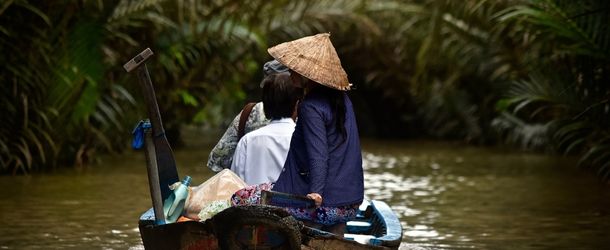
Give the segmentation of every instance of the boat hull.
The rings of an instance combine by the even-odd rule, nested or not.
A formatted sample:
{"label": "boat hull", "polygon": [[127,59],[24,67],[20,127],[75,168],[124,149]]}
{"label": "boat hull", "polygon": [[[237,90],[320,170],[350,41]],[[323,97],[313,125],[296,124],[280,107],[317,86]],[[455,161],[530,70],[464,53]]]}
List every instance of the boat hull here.
{"label": "boat hull", "polygon": [[139,227],[141,236],[145,249],[159,250],[170,249],[219,249],[218,239],[214,233],[213,229],[209,223],[203,223],[195,221],[188,221],[177,223],[157,225],[141,221]]}
{"label": "boat hull", "polygon": [[154,214],[151,209],[140,218],[139,228],[145,249],[332,249],[347,249],[351,250],[366,249],[397,249],[401,240],[402,230],[397,218],[385,203],[375,201],[365,203],[361,208],[360,213],[353,223],[349,221],[345,238],[330,233],[305,226],[280,208],[266,205],[240,206],[228,208],[213,217],[203,222],[191,221],[159,225],[154,224]]}

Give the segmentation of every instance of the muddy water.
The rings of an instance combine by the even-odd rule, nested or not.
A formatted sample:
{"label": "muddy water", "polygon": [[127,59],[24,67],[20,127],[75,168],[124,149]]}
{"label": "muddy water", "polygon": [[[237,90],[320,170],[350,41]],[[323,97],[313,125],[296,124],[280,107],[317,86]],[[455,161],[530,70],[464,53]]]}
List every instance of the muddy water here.
{"label": "muddy water", "polygon": [[[589,172],[576,169],[574,159],[490,148],[473,147],[441,142],[378,141],[365,139],[363,142],[366,198],[385,200],[397,213],[404,227],[402,249],[607,249],[610,243],[610,187],[600,184]],[[137,224],[138,216],[150,206],[143,153],[130,151],[120,155],[102,157],[102,162],[83,170],[66,170],[44,175],[10,177],[0,176],[0,249],[142,249]],[[202,166],[212,145],[211,141],[194,137],[187,141],[189,147],[176,151],[180,175],[192,175],[194,184],[201,183],[213,174]]]}

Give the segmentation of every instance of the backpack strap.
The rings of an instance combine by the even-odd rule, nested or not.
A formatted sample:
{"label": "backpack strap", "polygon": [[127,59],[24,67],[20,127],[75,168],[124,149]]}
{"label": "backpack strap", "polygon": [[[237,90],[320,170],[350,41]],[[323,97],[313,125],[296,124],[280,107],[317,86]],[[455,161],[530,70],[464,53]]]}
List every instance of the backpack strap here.
{"label": "backpack strap", "polygon": [[251,103],[247,103],[242,110],[239,120],[238,130],[237,137],[238,135],[238,140],[242,138],[245,134],[245,125],[251,112],[253,108],[256,104],[255,102],[249,102]]}

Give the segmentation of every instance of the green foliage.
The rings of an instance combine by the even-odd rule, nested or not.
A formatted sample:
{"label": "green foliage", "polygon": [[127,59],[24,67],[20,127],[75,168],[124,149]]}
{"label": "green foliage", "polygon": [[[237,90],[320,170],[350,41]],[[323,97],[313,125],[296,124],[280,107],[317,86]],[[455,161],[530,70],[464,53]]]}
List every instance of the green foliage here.
{"label": "green foliage", "polygon": [[1,89],[1,112],[11,118],[0,126],[0,167],[3,172],[25,172],[70,163],[80,166],[91,160],[94,151],[120,151],[126,143],[130,124],[144,117],[136,77],[124,72],[120,65],[148,46],[156,53],[149,67],[168,135],[175,134],[185,122],[216,126],[225,124],[257,89],[262,63],[270,59],[265,50],[271,45],[320,32],[329,32],[351,80],[358,89],[352,92],[361,123],[371,124],[369,134],[384,136],[424,136],[480,143],[506,142],[524,148],[582,155],[581,165],[592,167],[607,181],[610,174],[609,91],[608,87],[610,42],[608,23],[610,4],[602,0],[573,1],[563,0],[430,0],[250,1],[188,1],[180,0],[39,2],[20,0],[0,3],[0,51],[5,67],[0,69]]}
{"label": "green foliage", "polygon": [[610,126],[609,109],[610,89],[607,84],[610,77],[609,60],[610,62],[610,37],[608,29],[610,3],[606,1],[552,1],[548,0],[512,7],[499,14],[498,18],[502,22],[513,19],[519,19],[530,31],[528,40],[522,39],[535,48],[536,62],[529,71],[529,76],[513,83],[505,99],[509,108],[505,110],[520,116],[528,123],[541,122],[548,124],[545,129],[548,134],[546,142],[560,152],[581,154],[580,166],[595,168],[604,181],[609,181],[610,139]]}
{"label": "green foliage", "polygon": [[348,69],[353,63],[357,69],[350,76],[359,78],[365,85],[365,89],[371,88],[383,90],[382,96],[389,106],[398,107],[398,112],[408,113],[411,115],[400,116],[392,115],[396,112],[386,112],[390,117],[384,119],[397,121],[408,126],[413,123],[423,131],[415,133],[442,138],[462,139],[475,142],[485,142],[494,141],[489,122],[495,115],[494,104],[509,81],[522,74],[519,70],[522,52],[514,45],[505,28],[493,25],[493,15],[514,3],[505,1],[382,1],[368,2],[364,1],[361,10],[377,27],[368,32],[358,28],[336,38],[339,42],[344,36],[349,40],[345,46],[354,47],[349,51],[342,53],[351,64],[347,64]]}
{"label": "green foliage", "polygon": [[133,96],[123,87],[106,79],[109,66],[104,60],[106,56],[103,48],[106,41],[105,22],[100,12],[104,7],[99,3],[93,4],[88,2],[31,4],[26,1],[10,1],[3,6],[0,18],[0,28],[3,32],[0,38],[0,48],[6,68],[1,69],[3,113],[12,118],[0,127],[0,139],[2,147],[0,170],[13,173],[43,170],[48,167],[54,168],[60,161],[82,166],[90,159],[95,150],[112,150],[125,143],[114,141],[110,138],[118,133],[125,133],[124,108],[125,104],[134,103]]}

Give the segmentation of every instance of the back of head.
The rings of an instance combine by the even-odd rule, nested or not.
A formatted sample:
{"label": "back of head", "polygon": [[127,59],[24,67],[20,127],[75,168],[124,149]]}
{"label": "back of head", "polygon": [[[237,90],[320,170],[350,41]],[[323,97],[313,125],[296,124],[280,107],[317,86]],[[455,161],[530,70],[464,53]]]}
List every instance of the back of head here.
{"label": "back of head", "polygon": [[297,102],[300,96],[300,91],[292,83],[289,73],[270,74],[264,78],[262,83],[263,89],[262,99],[263,103],[265,116],[269,119],[278,119],[291,117]]}

